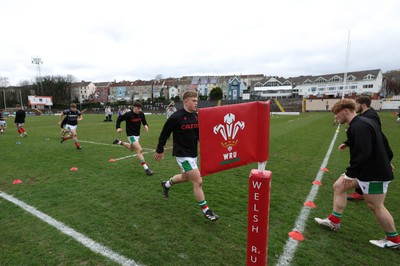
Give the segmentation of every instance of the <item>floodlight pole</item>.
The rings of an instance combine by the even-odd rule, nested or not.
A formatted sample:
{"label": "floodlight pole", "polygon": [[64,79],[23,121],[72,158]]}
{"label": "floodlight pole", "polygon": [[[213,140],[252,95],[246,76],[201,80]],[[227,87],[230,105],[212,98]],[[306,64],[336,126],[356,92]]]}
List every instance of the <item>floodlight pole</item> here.
{"label": "floodlight pole", "polygon": [[37,68],[37,80],[40,85],[40,86],[43,91],[42,82],[41,84],[41,79],[40,64],[43,64],[42,59],[39,57],[33,57],[31,62],[34,64],[36,64]]}
{"label": "floodlight pole", "polygon": [[153,106],[154,100],[154,85],[155,81],[152,82],[151,91],[151,102]]}
{"label": "floodlight pole", "polygon": [[4,110],[6,110],[6,100],[5,89],[3,89],[3,93],[4,103]]}

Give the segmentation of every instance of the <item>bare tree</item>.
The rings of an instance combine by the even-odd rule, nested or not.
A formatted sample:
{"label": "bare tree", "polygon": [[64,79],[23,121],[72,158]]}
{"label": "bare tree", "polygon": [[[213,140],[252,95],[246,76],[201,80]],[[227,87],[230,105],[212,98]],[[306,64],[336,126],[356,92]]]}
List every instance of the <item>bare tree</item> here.
{"label": "bare tree", "polygon": [[9,81],[7,77],[1,77],[0,75],[0,87],[8,87],[9,83]]}

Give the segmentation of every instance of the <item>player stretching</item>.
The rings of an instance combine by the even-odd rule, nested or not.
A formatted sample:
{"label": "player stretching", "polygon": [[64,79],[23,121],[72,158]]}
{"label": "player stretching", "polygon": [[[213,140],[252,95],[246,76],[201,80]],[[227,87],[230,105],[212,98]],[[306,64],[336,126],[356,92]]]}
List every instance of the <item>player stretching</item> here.
{"label": "player stretching", "polygon": [[62,143],[67,140],[73,138],[77,150],[81,150],[83,148],[79,145],[77,137],[77,129],[78,121],[81,121],[83,118],[83,116],[79,110],[77,110],[77,107],[75,103],[71,103],[70,105],[70,109],[68,109],[64,110],[60,116],[58,124],[61,125],[63,120],[63,116],[66,115],[66,124],[64,128],[70,132],[70,134],[61,137],[61,143]]}
{"label": "player stretching", "polygon": [[142,151],[142,148],[139,142],[141,125],[143,125],[147,133],[149,129],[144,113],[141,111],[142,105],[139,101],[134,101],[132,110],[127,112],[124,114],[118,117],[116,124],[117,133],[121,133],[122,129],[121,128],[121,122],[124,121],[126,122],[126,132],[129,142],[125,142],[118,140],[114,140],[113,144],[121,145],[132,151],[136,150],[137,157],[144,169],[146,174],[149,176],[153,175],[153,171],[149,168],[145,161]]}
{"label": "player stretching", "polygon": [[186,91],[183,95],[184,108],[177,111],[170,116],[167,120],[160,135],[158,144],[154,158],[156,161],[160,161],[164,155],[164,146],[171,133],[173,133],[173,156],[176,156],[176,160],[181,169],[181,174],[175,175],[167,181],[162,181],[163,192],[165,197],[169,196],[169,188],[175,184],[190,181],[193,183],[193,189],[195,197],[206,218],[212,221],[216,221],[219,217],[218,215],[214,214],[207,204],[202,188],[202,179],[197,164],[198,145],[199,135],[197,107],[198,99],[197,91]]}
{"label": "player stretching", "polygon": [[27,135],[26,131],[23,126],[25,122],[26,113],[25,112],[21,107],[21,105],[17,104],[16,107],[17,109],[14,122],[16,126],[20,137],[27,137]]}

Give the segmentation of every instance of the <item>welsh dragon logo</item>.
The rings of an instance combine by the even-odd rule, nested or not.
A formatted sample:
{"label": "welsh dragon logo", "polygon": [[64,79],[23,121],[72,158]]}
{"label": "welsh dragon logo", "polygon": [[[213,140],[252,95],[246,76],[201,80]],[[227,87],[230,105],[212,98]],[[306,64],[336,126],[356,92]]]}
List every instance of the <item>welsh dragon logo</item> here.
{"label": "welsh dragon logo", "polygon": [[235,115],[231,113],[229,113],[224,116],[224,119],[225,125],[221,124],[214,126],[214,134],[216,134],[220,133],[225,141],[220,142],[223,147],[228,149],[228,151],[231,151],[234,146],[238,143],[238,139],[235,139],[236,136],[239,130],[243,130],[245,127],[245,123],[242,121],[236,121],[235,123]]}

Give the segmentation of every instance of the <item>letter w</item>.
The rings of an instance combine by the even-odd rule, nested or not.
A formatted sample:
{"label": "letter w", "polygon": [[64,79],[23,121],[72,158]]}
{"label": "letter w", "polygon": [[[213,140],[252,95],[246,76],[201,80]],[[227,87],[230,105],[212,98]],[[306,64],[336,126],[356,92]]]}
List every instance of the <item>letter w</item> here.
{"label": "letter w", "polygon": [[252,184],[253,182],[253,188],[257,188],[260,189],[262,184],[261,182],[254,182],[253,180]]}

